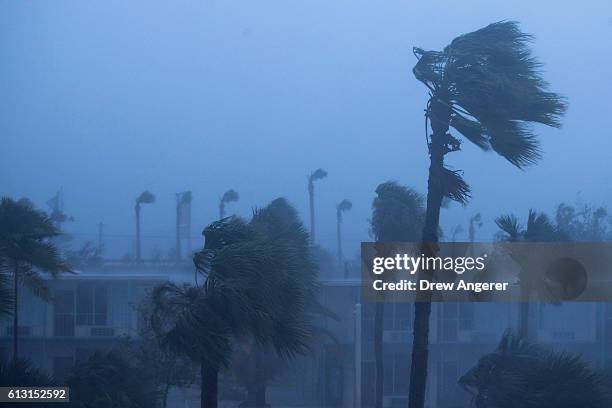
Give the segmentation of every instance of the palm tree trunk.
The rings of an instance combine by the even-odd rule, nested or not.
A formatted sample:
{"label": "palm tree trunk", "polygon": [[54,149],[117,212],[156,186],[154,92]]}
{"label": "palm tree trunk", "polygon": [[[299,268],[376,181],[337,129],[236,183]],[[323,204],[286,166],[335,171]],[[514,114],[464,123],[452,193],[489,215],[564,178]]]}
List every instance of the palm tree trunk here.
{"label": "palm tree trunk", "polygon": [[210,366],[203,359],[201,362],[201,408],[217,408],[218,402],[218,367]]}
{"label": "palm tree trunk", "polygon": [[337,211],[337,253],[339,269],[340,270],[342,266],[343,255],[342,251],[341,232],[341,215],[340,211]]}
{"label": "palm tree trunk", "polygon": [[314,198],[314,186],[312,182],[310,182],[308,187],[309,197],[310,222],[310,233],[311,243],[313,244],[316,242],[315,237],[315,221]]}
{"label": "palm tree trunk", "polygon": [[223,201],[221,201],[219,205],[219,218],[220,220],[224,218],[225,216],[225,206]]}
{"label": "palm tree trunk", "polygon": [[[430,108],[428,112],[431,120],[431,125],[433,132],[429,146],[430,162],[428,181],[427,203],[425,224],[422,236],[422,253],[427,257],[435,256],[437,252],[438,233],[440,212],[444,192],[441,177],[443,170],[444,156],[446,152],[446,136],[449,126],[451,111],[448,104],[442,102],[438,99],[432,99]],[[415,316],[413,330],[413,343],[410,378],[409,399],[408,408],[424,408],[425,400],[428,369],[428,351],[431,305],[431,292],[427,291],[423,293],[419,292],[415,304]],[[431,272],[419,271],[422,277],[427,279],[431,278]]]}
{"label": "palm tree trunk", "polygon": [[19,287],[18,282],[19,266],[17,260],[14,263],[14,300],[13,323],[13,361],[16,366],[18,358],[18,330],[19,326],[18,311],[18,289]]}
{"label": "palm tree trunk", "polygon": [[384,317],[384,302],[379,301],[375,303],[374,332],[374,346],[375,368],[375,408],[383,408],[383,396],[384,374],[383,349],[383,339]]}
{"label": "palm tree trunk", "polygon": [[519,335],[525,339],[529,339],[529,325],[530,303],[529,304],[530,295],[524,287],[521,291],[521,301],[519,305],[518,328]]}
{"label": "palm tree trunk", "polygon": [[141,260],[141,255],[140,224],[140,204],[136,204],[135,208],[136,224],[136,260],[139,261]]}

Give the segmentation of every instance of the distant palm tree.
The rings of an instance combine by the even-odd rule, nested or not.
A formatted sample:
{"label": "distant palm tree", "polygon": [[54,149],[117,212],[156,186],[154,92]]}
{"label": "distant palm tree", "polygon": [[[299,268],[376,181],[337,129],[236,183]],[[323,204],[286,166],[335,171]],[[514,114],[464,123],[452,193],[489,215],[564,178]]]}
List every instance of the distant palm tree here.
{"label": "distant palm tree", "polygon": [[[311,330],[311,324],[305,312],[306,306],[316,295],[316,269],[310,255],[308,235],[301,224],[294,209],[281,198],[255,213],[249,224],[236,217],[222,218],[204,229],[205,247],[194,255],[196,270],[206,279],[202,287],[180,287],[170,284],[160,286],[155,293],[155,319],[152,325],[168,347],[201,363],[202,383],[201,406],[205,408],[217,407],[218,371],[229,362],[232,339],[250,337],[257,346],[272,348],[279,356],[287,359],[306,352]],[[257,385],[257,405],[265,404],[265,383]]]}
{"label": "distant palm tree", "polygon": [[325,170],[319,168],[312,172],[308,177],[309,206],[310,212],[310,238],[313,245],[316,241],[315,236],[315,218],[314,195],[314,182],[322,179],[326,178],[328,174]]}
{"label": "distant palm tree", "polygon": [[451,242],[456,242],[456,239],[458,235],[464,232],[463,226],[461,224],[457,224],[452,230]]}
{"label": "distant palm tree", "polygon": [[[485,28],[457,37],[442,51],[425,51],[419,48],[413,48],[418,61],[413,70],[415,77],[427,86],[430,95],[426,111],[426,120],[431,124],[432,134],[426,137],[430,159],[425,228],[423,232],[424,254],[429,257],[437,252],[440,209],[444,195],[458,202],[467,202],[471,191],[459,172],[451,170],[443,165],[446,154],[460,150],[462,142],[448,132],[450,127],[483,150],[493,150],[519,168],[536,162],[540,156],[537,139],[529,126],[530,122],[559,127],[559,119],[567,109],[563,99],[550,91],[540,72],[541,64],[532,56],[528,45],[533,37],[522,32],[515,22],[504,21],[491,24]],[[429,319],[431,311],[431,292],[421,293],[415,305],[415,322],[409,397],[409,408],[424,408],[427,373]]]}
{"label": "distant palm tree", "polygon": [[148,191],[143,191],[136,200],[135,208],[136,222],[136,260],[139,261],[141,260],[141,237],[140,218],[141,204],[147,204],[154,203],[156,199],[154,195]]}
{"label": "distant palm tree", "polygon": [[470,217],[468,234],[470,243],[474,244],[475,238],[476,228],[481,228],[483,224],[482,222],[482,218],[480,213],[478,213]]}
{"label": "distant palm tree", "polygon": [[[419,241],[423,227],[425,214],[422,195],[412,189],[397,184],[393,182],[386,182],[378,186],[376,190],[377,195],[372,203],[372,215],[371,226],[373,235],[377,243],[402,242],[414,242]],[[374,347],[376,379],[375,388],[375,408],[382,408],[383,404],[384,369],[383,364],[383,340],[384,302],[376,302],[374,326]],[[376,256],[383,256],[382,253]]]}
{"label": "distant palm tree", "polygon": [[352,204],[350,200],[344,199],[338,204],[336,208],[337,228],[337,251],[338,263],[339,267],[342,267],[343,259],[341,233],[342,213],[348,211],[352,208]]}
{"label": "distant palm tree", "polygon": [[[513,214],[504,215],[495,219],[495,223],[503,233],[502,240],[508,242],[551,242],[566,241],[568,237],[554,225],[548,216],[544,213],[538,213],[530,208],[528,215],[526,227],[522,226],[517,217]],[[521,300],[518,321],[518,334],[525,339],[529,339],[529,327],[530,301],[534,290],[542,289],[542,282],[537,281],[538,277],[529,274],[526,270],[520,269],[519,274],[519,285],[521,292]]]}
{"label": "distant palm tree", "polygon": [[19,316],[18,309],[20,284],[25,285],[35,294],[46,300],[50,299],[49,291],[41,272],[48,274],[55,279],[61,272],[71,272],[70,268],[61,257],[51,238],[59,236],[59,231],[51,219],[43,212],[35,209],[29,202],[23,201],[17,202],[9,198],[2,198],[0,202],[0,265],[3,269],[2,274],[11,273],[13,277],[13,308],[13,360],[18,361],[18,350]]}
{"label": "distant palm tree", "polygon": [[225,218],[225,205],[228,203],[233,202],[237,202],[239,199],[239,195],[235,190],[231,189],[228,189],[223,195],[220,199],[219,206],[219,219],[221,219]]}
{"label": "distant palm tree", "polygon": [[575,407],[588,408],[601,408],[609,406],[608,393],[604,376],[595,371],[577,355],[549,350],[529,342],[522,337],[506,332],[495,350],[481,357],[477,364],[459,379],[459,385],[473,395],[473,405],[477,408],[571,408]]}

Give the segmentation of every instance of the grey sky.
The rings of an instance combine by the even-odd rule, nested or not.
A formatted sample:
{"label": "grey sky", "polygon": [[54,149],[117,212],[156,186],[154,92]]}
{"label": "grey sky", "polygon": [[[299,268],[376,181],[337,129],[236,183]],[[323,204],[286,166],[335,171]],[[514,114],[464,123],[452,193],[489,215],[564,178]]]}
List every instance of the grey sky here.
{"label": "grey sky", "polygon": [[549,211],[560,201],[574,201],[579,191],[582,200],[599,204],[611,201],[611,164],[609,74],[612,70],[612,1],[366,1],[362,0],[143,2],[139,1],[65,2],[1,1],[0,6],[0,195],[28,196],[41,206],[63,185],[67,212],[77,220],[66,227],[81,239],[94,238],[96,222],[105,221],[115,256],[130,250],[134,199],[145,188],[155,193],[159,201],[143,210],[144,253],[173,244],[174,192],[190,189],[194,192],[194,236],[217,215],[217,200],[228,187],[238,190],[241,200],[227,209],[247,217],[252,208],[284,195],[307,217],[306,175],[319,166],[329,171],[329,178],[316,184],[319,238],[324,247],[335,248],[335,204],[346,197],[355,205],[345,217],[346,254],[356,253],[359,240],[366,240],[371,201],[377,184],[392,179],[425,191],[427,165],[423,113],[427,90],[412,77],[412,46],[439,50],[455,36],[503,19],[519,20],[524,30],[536,35],[535,54],[543,61],[552,89],[568,96],[570,107],[562,130],[540,128],[544,157],[539,165],[520,172],[497,156],[465,144],[464,152],[448,156],[454,168],[463,169],[475,197],[465,209],[455,205],[441,216],[446,229],[481,211],[486,225],[478,235],[485,240],[495,231],[491,218],[509,210],[523,216],[530,206]]}

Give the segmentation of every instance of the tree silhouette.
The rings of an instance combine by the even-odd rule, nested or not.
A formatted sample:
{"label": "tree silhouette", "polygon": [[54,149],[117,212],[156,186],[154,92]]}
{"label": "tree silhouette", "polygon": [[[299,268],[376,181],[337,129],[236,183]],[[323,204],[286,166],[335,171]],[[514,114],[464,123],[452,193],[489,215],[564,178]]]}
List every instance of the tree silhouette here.
{"label": "tree silhouette", "polygon": [[[377,243],[402,242],[415,242],[419,240],[423,227],[425,214],[423,204],[423,197],[416,191],[393,182],[386,182],[378,186],[376,190],[377,195],[373,201],[371,226],[373,235]],[[375,379],[375,408],[382,408],[383,404],[384,369],[383,362],[383,340],[384,302],[378,301],[375,306],[374,329]],[[386,254],[377,254],[377,256],[386,256]]]}
{"label": "tree silhouette", "polygon": [[459,379],[459,384],[473,395],[473,403],[476,408],[513,408],[517,407],[532,408],[602,408],[609,405],[602,375],[594,371],[578,356],[566,353],[551,351],[529,342],[520,336],[507,332],[502,338],[496,350],[481,357],[477,364]]}
{"label": "tree silhouette", "polygon": [[149,204],[154,203],[156,199],[154,195],[148,191],[143,191],[136,200],[135,208],[136,224],[136,260],[141,262],[141,237],[140,218],[141,204]]}
{"label": "tree silhouette", "polygon": [[315,236],[315,218],[314,195],[314,182],[322,179],[326,178],[328,174],[325,170],[319,168],[312,172],[308,177],[309,208],[310,212],[310,238],[313,245],[316,241]]}
{"label": "tree silhouette", "polygon": [[[501,240],[508,242],[550,242],[567,241],[568,237],[565,233],[559,230],[545,213],[538,213],[530,208],[525,228],[514,214],[503,215],[495,219],[495,223],[499,227],[503,234]],[[530,301],[534,290],[538,291],[542,297],[544,292],[543,281],[538,277],[521,268],[519,271],[518,281],[521,292],[521,303],[519,304],[518,331],[519,335],[525,339],[529,339],[529,327]]]}
{"label": "tree silhouette", "polygon": [[336,207],[337,234],[337,251],[338,263],[339,267],[342,267],[343,259],[342,243],[341,236],[341,232],[342,216],[343,212],[349,211],[352,207],[352,203],[347,199],[343,199]]}
{"label": "tree silhouette", "polygon": [[13,276],[13,308],[13,360],[18,361],[19,327],[19,315],[18,310],[20,285],[26,286],[35,294],[46,300],[50,299],[49,291],[41,272],[56,278],[61,272],[71,272],[70,268],[60,255],[51,238],[59,236],[59,231],[53,222],[44,212],[37,210],[27,201],[22,200],[18,202],[6,197],[0,200],[0,263],[2,276],[10,272]]}
{"label": "tree silhouette", "polygon": [[[567,109],[562,97],[547,90],[548,86],[540,72],[541,64],[532,56],[529,46],[532,37],[522,32],[516,22],[502,21],[456,38],[441,51],[429,51],[413,48],[418,61],[413,70],[414,76],[428,88],[430,97],[426,109],[426,127],[430,123],[432,132],[427,138],[430,161],[428,184],[426,221],[423,233],[423,253],[427,256],[435,255],[437,249],[440,209],[444,195],[464,204],[470,196],[470,189],[459,173],[446,167],[444,163],[446,154],[461,150],[461,141],[449,133],[450,126],[468,140],[484,150],[493,150],[511,163],[520,168],[536,162],[540,156],[538,141],[529,124],[538,123],[555,127],[560,127],[559,119]],[[431,292],[419,293],[415,308],[415,320],[409,398],[409,408],[424,408],[427,376],[428,342]]]}
{"label": "tree silhouette", "polygon": [[237,202],[239,199],[239,195],[235,190],[231,189],[228,189],[223,195],[220,199],[219,206],[219,219],[221,219],[225,218],[225,205],[228,203],[233,202]]}

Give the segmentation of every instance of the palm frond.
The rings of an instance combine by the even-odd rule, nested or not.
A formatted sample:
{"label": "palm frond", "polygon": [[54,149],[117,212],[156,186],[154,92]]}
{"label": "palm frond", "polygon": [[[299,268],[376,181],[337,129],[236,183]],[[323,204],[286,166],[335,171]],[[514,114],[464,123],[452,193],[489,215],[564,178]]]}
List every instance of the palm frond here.
{"label": "palm frond", "polygon": [[321,168],[319,168],[310,174],[309,178],[309,182],[313,182],[324,178],[327,177],[328,173],[324,170]]}
{"label": "palm frond", "polygon": [[452,106],[453,113],[450,125],[469,140],[484,149],[491,148],[519,168],[532,164],[540,158],[538,143],[529,123],[537,123],[558,128],[567,107],[565,98],[548,90],[549,85],[542,77],[541,64],[531,53],[530,47],[533,37],[522,32],[516,22],[502,20],[481,29],[455,38],[442,52],[415,50],[415,54],[419,59],[413,70],[416,78],[427,85],[432,93],[432,98],[437,98]]}
{"label": "palm frond", "polygon": [[503,215],[495,219],[496,224],[503,232],[507,234],[509,241],[517,241],[522,233],[522,228],[517,218],[513,213],[508,215]]}
{"label": "palm frond", "polygon": [[443,167],[440,177],[440,181],[442,185],[444,197],[445,196],[462,204],[466,204],[469,200],[471,196],[470,192],[471,192],[469,185],[464,181],[460,171],[454,171]]}
{"label": "palm frond", "polygon": [[137,204],[154,203],[156,199],[155,195],[147,190],[144,190],[139,196],[136,200]]}
{"label": "palm frond", "polygon": [[228,189],[223,195],[220,202],[224,203],[235,202],[239,200],[239,195],[235,190],[231,189]]}

